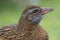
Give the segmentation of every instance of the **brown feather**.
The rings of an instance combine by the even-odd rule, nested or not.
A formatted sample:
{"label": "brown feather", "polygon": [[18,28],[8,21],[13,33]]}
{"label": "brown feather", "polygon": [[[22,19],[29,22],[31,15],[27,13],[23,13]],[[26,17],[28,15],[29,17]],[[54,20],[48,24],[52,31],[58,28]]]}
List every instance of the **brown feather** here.
{"label": "brown feather", "polygon": [[[21,17],[19,20],[18,24],[8,25],[10,26],[4,26],[4,27],[0,29],[0,40],[48,40],[48,33],[42,28],[40,28],[42,27],[36,24],[30,24],[29,21],[28,22],[25,18]],[[22,14],[23,14],[28,10],[34,8],[40,8],[37,6],[30,6],[28,7],[24,10]]]}

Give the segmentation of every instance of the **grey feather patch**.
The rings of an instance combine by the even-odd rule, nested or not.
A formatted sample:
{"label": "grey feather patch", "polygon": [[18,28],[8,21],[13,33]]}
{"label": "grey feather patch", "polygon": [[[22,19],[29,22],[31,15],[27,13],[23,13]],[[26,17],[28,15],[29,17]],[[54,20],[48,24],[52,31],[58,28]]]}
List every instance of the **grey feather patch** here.
{"label": "grey feather patch", "polygon": [[32,19],[31,23],[37,23],[38,24],[41,20],[43,18],[41,14],[39,15],[35,16],[37,17],[32,17]]}

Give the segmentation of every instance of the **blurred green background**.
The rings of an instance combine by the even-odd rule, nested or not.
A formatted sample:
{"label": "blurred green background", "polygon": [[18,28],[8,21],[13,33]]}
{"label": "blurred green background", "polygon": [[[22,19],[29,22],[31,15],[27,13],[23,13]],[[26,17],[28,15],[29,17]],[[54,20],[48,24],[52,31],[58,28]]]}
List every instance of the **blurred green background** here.
{"label": "blurred green background", "polygon": [[44,7],[51,7],[55,10],[54,11],[47,14],[45,16],[41,22],[40,25],[44,27],[43,28],[49,33],[49,40],[60,40],[60,0],[0,0],[0,27],[3,26],[11,24],[18,23],[18,21],[22,12],[23,9],[27,6],[32,4],[37,5]]}

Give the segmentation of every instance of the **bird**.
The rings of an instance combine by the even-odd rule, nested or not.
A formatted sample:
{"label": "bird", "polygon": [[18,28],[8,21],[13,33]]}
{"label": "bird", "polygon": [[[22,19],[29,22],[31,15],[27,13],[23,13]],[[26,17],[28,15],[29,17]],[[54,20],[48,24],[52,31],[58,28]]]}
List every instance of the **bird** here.
{"label": "bird", "polygon": [[29,5],[31,6],[27,6],[23,11],[21,15],[21,17],[18,22],[19,23],[15,24],[4,26],[1,28],[0,29],[0,40],[48,40],[49,39],[48,34],[39,24],[45,14],[54,10],[51,8],[44,8],[39,6],[33,5]]}

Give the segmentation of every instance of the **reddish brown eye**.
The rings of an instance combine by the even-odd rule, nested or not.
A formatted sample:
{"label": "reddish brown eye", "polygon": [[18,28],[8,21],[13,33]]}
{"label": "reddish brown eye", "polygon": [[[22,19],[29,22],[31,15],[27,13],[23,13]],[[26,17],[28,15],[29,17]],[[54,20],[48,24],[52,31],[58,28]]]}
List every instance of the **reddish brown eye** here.
{"label": "reddish brown eye", "polygon": [[38,11],[38,10],[34,10],[33,13],[39,12]]}

